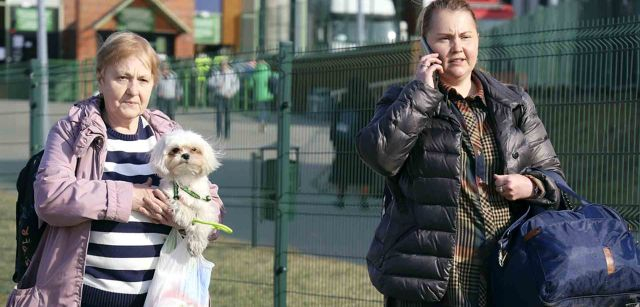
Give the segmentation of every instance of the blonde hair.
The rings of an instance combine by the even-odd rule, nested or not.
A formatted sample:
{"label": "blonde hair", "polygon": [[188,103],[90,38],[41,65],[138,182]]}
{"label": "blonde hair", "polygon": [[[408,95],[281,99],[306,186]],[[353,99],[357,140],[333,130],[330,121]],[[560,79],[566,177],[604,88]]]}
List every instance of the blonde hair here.
{"label": "blonde hair", "polygon": [[155,51],[146,39],[134,33],[125,31],[112,33],[100,47],[96,56],[96,72],[98,79],[101,79],[107,66],[115,64],[122,60],[134,55],[145,65],[150,69],[155,83],[157,83],[159,76],[158,61],[158,57]]}
{"label": "blonde hair", "polygon": [[476,17],[473,11],[468,3],[464,0],[435,0],[421,10],[417,22],[417,31],[421,36],[426,38],[427,33],[431,26],[431,20],[435,11],[439,9],[444,9],[452,11],[465,11],[469,13],[473,19],[477,29],[477,22]]}

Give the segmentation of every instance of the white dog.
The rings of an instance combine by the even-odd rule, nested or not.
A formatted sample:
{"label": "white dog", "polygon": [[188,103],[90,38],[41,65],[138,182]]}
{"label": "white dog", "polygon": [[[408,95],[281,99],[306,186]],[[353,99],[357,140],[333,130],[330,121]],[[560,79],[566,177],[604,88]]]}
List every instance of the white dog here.
{"label": "white dog", "polygon": [[210,226],[201,224],[194,224],[192,220],[197,219],[210,222],[218,222],[219,210],[212,202],[210,195],[210,187],[208,175],[221,165],[218,159],[218,155],[202,136],[191,131],[177,130],[163,136],[158,142],[151,153],[151,163],[161,180],[159,188],[171,199],[171,207],[174,217],[174,222],[179,226],[185,229],[188,249],[191,255],[196,256],[201,254],[208,245],[208,237],[212,230]]}

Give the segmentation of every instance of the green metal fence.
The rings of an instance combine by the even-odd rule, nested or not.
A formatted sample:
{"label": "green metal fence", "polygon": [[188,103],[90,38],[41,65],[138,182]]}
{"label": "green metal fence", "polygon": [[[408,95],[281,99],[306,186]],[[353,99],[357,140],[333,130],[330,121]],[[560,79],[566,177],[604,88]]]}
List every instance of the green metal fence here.
{"label": "green metal fence", "polygon": [[[225,223],[235,229],[234,235],[222,237],[206,251],[206,257],[216,263],[211,282],[212,304],[220,306],[380,306],[383,298],[369,283],[364,257],[379,217],[383,180],[360,163],[353,144],[355,134],[372,116],[377,98],[391,85],[404,83],[412,78],[416,60],[422,52],[416,43],[401,43],[366,47],[348,50],[293,53],[288,45],[281,45],[280,53],[259,56],[244,54],[229,56],[240,84],[238,92],[228,101],[228,113],[218,106],[223,102],[199,71],[195,60],[173,61],[172,68],[178,76],[182,92],[176,119],[185,127],[209,137],[214,145],[224,151],[223,166],[210,177],[218,185],[227,209]],[[640,62],[640,20],[636,17],[543,26],[533,26],[482,34],[479,66],[506,82],[519,84],[528,90],[549,133],[571,185],[592,201],[617,207],[636,230],[640,228]],[[28,89],[27,96],[13,97],[5,91],[0,107],[1,148],[6,155],[0,160],[3,189],[9,190],[28,154]],[[96,89],[92,62],[51,64],[50,73],[52,100],[62,102],[49,105],[49,122],[64,116],[72,101],[88,96]],[[13,206],[7,203],[0,218],[1,241],[0,293],[8,293],[12,286],[9,279],[13,261]],[[1,71],[0,90],[28,82],[28,73],[14,79],[5,76],[30,67],[17,67]],[[230,123],[229,139],[217,131],[224,129],[226,115]],[[212,58],[209,69],[220,69],[216,61]]]}
{"label": "green metal fence", "polygon": [[527,88],[534,100],[571,184],[589,199],[614,206],[632,223],[636,230],[640,229],[640,124],[637,119],[640,114],[639,97],[640,69],[640,24],[637,16],[623,18],[585,21],[563,29],[554,29],[549,26],[538,30],[513,34],[491,34],[482,40],[480,65],[504,79],[518,83]]}

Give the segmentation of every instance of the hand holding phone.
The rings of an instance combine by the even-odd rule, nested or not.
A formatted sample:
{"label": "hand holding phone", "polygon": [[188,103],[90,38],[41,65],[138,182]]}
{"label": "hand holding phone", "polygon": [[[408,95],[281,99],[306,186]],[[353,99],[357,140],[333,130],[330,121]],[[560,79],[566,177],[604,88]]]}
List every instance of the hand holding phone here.
{"label": "hand holding phone", "polygon": [[[428,44],[425,37],[421,37],[420,40],[423,49],[425,53],[420,59],[416,73],[416,78],[425,81],[425,83],[433,88],[436,86],[439,80],[439,73],[443,73],[442,63],[438,56],[429,56],[435,54]],[[431,76],[431,80],[427,80],[425,74]]]}

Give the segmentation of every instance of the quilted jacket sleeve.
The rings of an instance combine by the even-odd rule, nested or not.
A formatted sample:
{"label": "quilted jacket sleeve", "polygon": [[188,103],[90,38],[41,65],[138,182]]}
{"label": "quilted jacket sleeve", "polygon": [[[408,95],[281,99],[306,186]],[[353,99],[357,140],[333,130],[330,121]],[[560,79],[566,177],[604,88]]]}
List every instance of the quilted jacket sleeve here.
{"label": "quilted jacket sleeve", "polygon": [[421,81],[413,80],[403,88],[395,87],[390,88],[377,103],[374,117],[366,127],[360,130],[357,136],[357,150],[362,160],[375,171],[385,176],[395,176],[402,167],[418,137],[431,117],[438,112],[438,107],[444,97],[439,91],[427,86]]}
{"label": "quilted jacket sleeve", "polygon": [[528,201],[541,206],[557,208],[561,200],[560,191],[555,183],[553,179],[549,178],[538,170],[543,170],[552,171],[558,173],[561,177],[565,177],[560,165],[560,162],[552,145],[546,130],[537,112],[534,104],[531,98],[527,93],[523,91],[524,99],[525,102],[520,127],[524,132],[525,136],[533,151],[531,165],[521,172],[522,174],[533,176],[538,179],[544,184],[545,190],[545,196],[538,199],[530,199]]}

